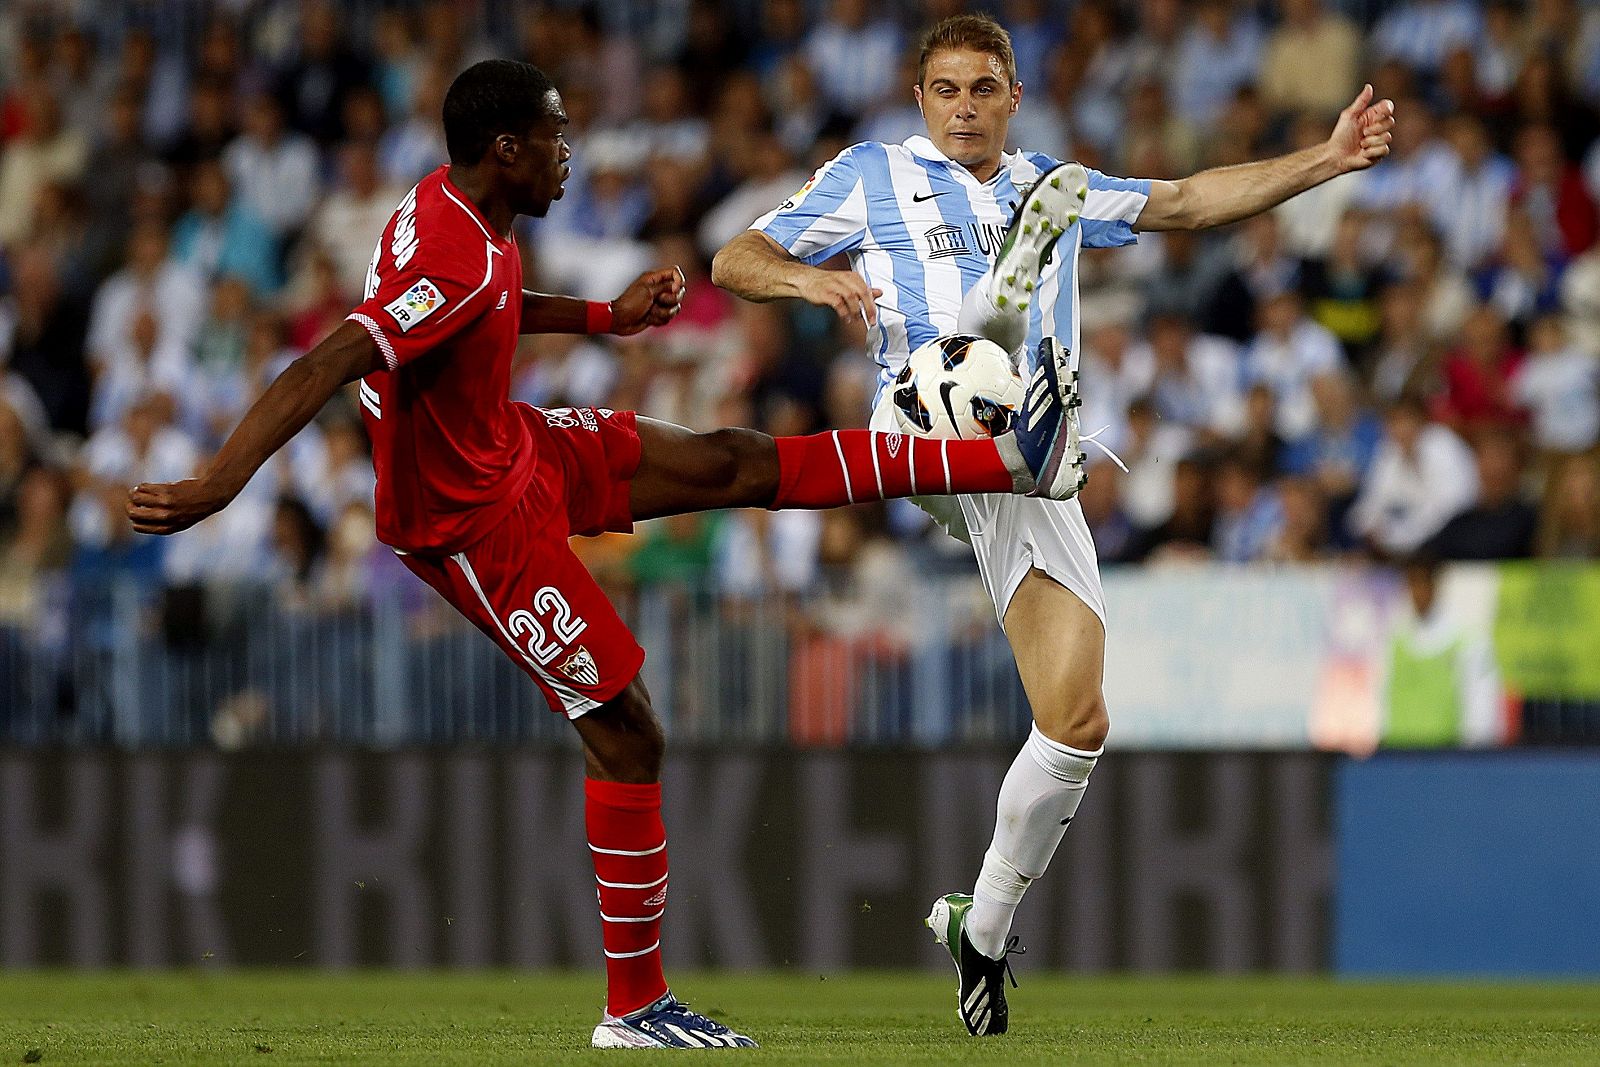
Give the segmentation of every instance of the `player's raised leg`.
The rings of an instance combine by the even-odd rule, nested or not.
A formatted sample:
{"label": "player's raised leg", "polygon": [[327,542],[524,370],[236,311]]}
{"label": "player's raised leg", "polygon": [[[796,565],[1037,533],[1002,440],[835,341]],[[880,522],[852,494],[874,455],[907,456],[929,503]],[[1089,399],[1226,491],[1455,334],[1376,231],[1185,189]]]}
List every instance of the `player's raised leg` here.
{"label": "player's raised leg", "polygon": [[1076,162],[1066,162],[1047,171],[1018,203],[993,266],[964,296],[957,331],[981,334],[1012,352],[1024,343],[1030,314],[1044,269],[1051,263],[1057,243],[1081,216],[1088,193],[1088,172]]}
{"label": "player's raised leg", "polygon": [[939,440],[865,430],[837,430],[811,436],[774,438],[751,429],[723,429],[702,433],[642,417],[636,420],[641,456],[631,483],[629,499],[634,520],[723,508],[820,509],[891,498],[979,493],[1013,493],[1067,500],[1081,488],[1083,455],[1078,444],[1076,374],[1068,369],[1066,351],[1052,338],[1041,344],[1014,430],[986,440]]}

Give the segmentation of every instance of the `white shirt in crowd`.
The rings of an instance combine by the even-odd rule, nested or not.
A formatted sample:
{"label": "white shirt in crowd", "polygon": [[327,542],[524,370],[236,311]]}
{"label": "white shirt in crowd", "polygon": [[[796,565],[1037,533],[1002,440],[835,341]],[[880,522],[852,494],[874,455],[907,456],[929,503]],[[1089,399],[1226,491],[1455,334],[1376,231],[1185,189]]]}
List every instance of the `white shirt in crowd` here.
{"label": "white shirt in crowd", "polygon": [[1343,364],[1342,349],[1335,334],[1307,316],[1298,322],[1285,338],[1264,331],[1258,333],[1245,351],[1245,376],[1249,384],[1266,383],[1276,396],[1275,430],[1288,442],[1308,435],[1316,429],[1317,414],[1310,386],[1314,378],[1337,371]]}
{"label": "white shirt in crowd", "polygon": [[1394,554],[1416,550],[1456,515],[1472,505],[1478,496],[1477,472],[1472,451],[1451,429],[1434,423],[1421,430],[1414,455],[1406,456],[1393,440],[1386,439],[1379,448],[1350,514],[1353,531],[1373,539],[1379,547]]}
{"label": "white shirt in crowd", "polygon": [[304,223],[315,205],[322,187],[317,150],[310,139],[298,134],[286,134],[274,144],[268,145],[246,136],[237,137],[224,151],[223,162],[231,184],[275,234],[283,235]]}
{"label": "white shirt in crowd", "polygon": [[146,310],[153,312],[159,323],[158,347],[176,347],[188,352],[199,329],[207,303],[205,287],[199,275],[189,268],[169,260],[147,281],[126,268],[114,274],[100,287],[93,301],[88,328],[87,353],[90,362],[103,366],[118,353],[123,352],[130,337],[135,316]]}
{"label": "white shirt in crowd", "polygon": [[1534,354],[1523,363],[1511,383],[1514,399],[1532,412],[1534,439],[1540,449],[1567,452],[1583,452],[1600,441],[1600,357],[1577,348],[1569,348],[1560,351]]}

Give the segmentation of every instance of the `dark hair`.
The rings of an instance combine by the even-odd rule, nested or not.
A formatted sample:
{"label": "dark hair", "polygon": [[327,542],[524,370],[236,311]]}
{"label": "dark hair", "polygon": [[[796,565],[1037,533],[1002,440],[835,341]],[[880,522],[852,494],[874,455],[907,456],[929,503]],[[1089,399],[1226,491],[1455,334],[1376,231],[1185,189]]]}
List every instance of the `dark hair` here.
{"label": "dark hair", "polygon": [[545,113],[545,97],[554,87],[547,75],[529,63],[492,58],[475,64],[459,74],[448,89],[443,106],[443,121],[450,162],[461,164],[478,163],[495,139],[501,133],[525,134]]}
{"label": "dark hair", "polygon": [[917,78],[919,86],[924,84],[928,60],[935,52],[968,50],[992,55],[997,58],[1006,74],[1009,88],[1016,81],[1014,53],[1009,33],[990,15],[952,15],[934,26],[923,39],[919,55]]}

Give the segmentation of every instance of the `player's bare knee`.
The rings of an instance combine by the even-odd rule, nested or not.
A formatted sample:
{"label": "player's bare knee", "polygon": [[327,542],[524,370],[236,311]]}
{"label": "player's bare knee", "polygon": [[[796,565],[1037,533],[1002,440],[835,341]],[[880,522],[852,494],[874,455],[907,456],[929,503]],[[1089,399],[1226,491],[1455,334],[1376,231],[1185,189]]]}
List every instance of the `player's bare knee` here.
{"label": "player's bare knee", "polygon": [[659,780],[665,745],[664,733],[643,684],[637,679],[608,703],[574,721],[584,742],[586,767],[589,777],[632,783],[647,783]]}
{"label": "player's bare knee", "polygon": [[1040,731],[1053,741],[1082,751],[1093,752],[1102,747],[1109,732],[1109,716],[1102,694],[1095,692],[1074,699],[1070,698],[1041,714],[1042,709],[1036,709],[1036,720]]}
{"label": "player's bare knee", "polygon": [[758,431],[741,428],[723,428],[698,435],[708,446],[705,476],[707,483],[725,490],[731,502],[758,502],[765,491],[776,482],[776,450],[769,436]]}

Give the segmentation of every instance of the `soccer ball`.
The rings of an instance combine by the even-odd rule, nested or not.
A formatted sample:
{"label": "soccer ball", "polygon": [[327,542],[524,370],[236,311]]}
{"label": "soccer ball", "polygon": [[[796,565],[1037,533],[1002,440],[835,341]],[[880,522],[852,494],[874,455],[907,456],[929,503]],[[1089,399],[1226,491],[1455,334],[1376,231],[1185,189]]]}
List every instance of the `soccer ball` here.
{"label": "soccer ball", "polygon": [[904,432],[932,438],[969,439],[988,437],[1009,431],[1024,399],[1024,385],[1005,350],[993,341],[972,334],[952,334],[929,341],[915,349],[891,386],[897,422]]}

